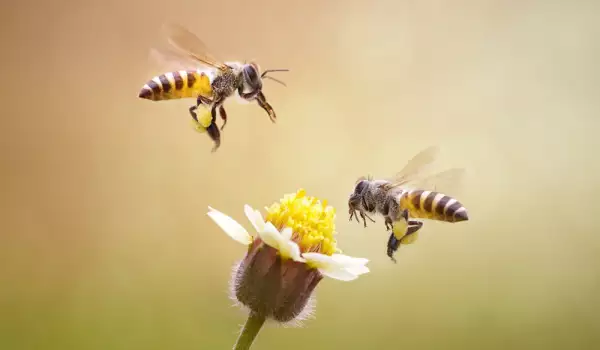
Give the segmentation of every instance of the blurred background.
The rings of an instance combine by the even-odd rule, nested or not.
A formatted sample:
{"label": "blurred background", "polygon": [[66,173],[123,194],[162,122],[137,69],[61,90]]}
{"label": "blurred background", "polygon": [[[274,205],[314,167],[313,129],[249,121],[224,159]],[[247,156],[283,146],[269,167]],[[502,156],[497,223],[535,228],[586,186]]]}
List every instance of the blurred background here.
{"label": "blurred background", "polygon": [[[371,273],[349,283],[325,279],[317,289],[316,318],[295,329],[269,325],[258,336],[254,349],[442,349],[594,349],[600,347],[600,249],[598,199],[600,194],[599,81],[598,2],[520,1],[251,1],[24,1],[1,4],[2,71],[2,114],[0,132],[0,349],[230,349],[246,314],[233,306],[226,293],[233,263],[244,256],[244,247],[231,240],[205,215],[209,205],[228,214],[250,229],[242,210],[245,203],[260,208],[301,187],[338,208],[339,246],[349,255],[370,258]],[[160,38],[160,24],[175,20],[201,36],[214,53],[229,60],[256,59],[263,68],[291,68],[291,73],[276,73],[289,87],[266,81],[264,91],[279,116],[275,125],[256,104],[226,103],[229,119],[218,153],[211,154],[212,141],[192,129],[187,109],[194,100],[153,102],[136,97],[147,79],[162,72],[147,57]],[[400,248],[395,265],[384,255],[387,237],[381,217],[367,228],[348,220],[346,202],[359,175],[390,176],[418,151],[434,143],[442,147],[437,169],[467,167],[466,183],[453,194],[469,209],[470,221],[457,224],[427,222],[416,244]]]}

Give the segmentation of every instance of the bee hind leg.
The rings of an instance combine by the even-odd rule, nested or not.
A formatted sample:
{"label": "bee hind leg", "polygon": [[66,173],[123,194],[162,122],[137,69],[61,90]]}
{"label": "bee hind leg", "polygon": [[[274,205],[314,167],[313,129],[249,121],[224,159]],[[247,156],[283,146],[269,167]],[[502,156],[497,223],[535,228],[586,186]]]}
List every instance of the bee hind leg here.
{"label": "bee hind leg", "polygon": [[384,224],[385,222],[386,231],[388,231],[392,229],[393,227],[393,222],[389,216],[387,216],[386,215]]}
{"label": "bee hind leg", "polygon": [[189,112],[193,119],[197,122],[199,122],[197,118],[197,114],[196,111],[198,107],[199,106],[204,103],[204,104],[211,105],[209,104],[213,101],[202,96],[198,96],[196,101],[196,105],[194,105],[189,108]]}
{"label": "bee hind leg", "polygon": [[211,122],[207,129],[209,135],[215,144],[211,152],[216,152],[219,147],[221,143],[220,138],[221,137],[219,128],[216,124],[216,120],[217,108],[221,107],[224,101],[223,97],[219,96],[214,98],[212,102],[211,113]]}
{"label": "bee hind leg", "polygon": [[409,244],[413,242],[416,238],[415,234],[422,228],[423,224],[422,222],[414,220],[409,220],[407,230],[405,234],[399,240],[396,236],[394,232],[391,233],[387,244],[387,256],[396,264],[396,259],[394,258],[394,254],[399,248],[401,244]]}
{"label": "bee hind leg", "polygon": [[406,235],[413,234],[420,230],[422,228],[423,224],[422,222],[414,220],[409,220],[408,223],[409,226],[407,231]]}
{"label": "bee hind leg", "polygon": [[210,138],[213,140],[214,144],[213,148],[212,148],[211,152],[216,152],[216,151],[220,146],[221,142],[220,137],[220,132],[218,127],[215,123],[211,123],[206,130]]}
{"label": "bee hind leg", "polygon": [[198,122],[196,110],[199,107],[194,105],[189,108],[189,112],[192,117],[194,120],[194,121]]}
{"label": "bee hind leg", "polygon": [[391,262],[397,263],[396,259],[394,258],[394,254],[398,249],[400,245],[400,240],[395,237],[394,233],[391,233],[387,243],[387,256],[393,261]]}

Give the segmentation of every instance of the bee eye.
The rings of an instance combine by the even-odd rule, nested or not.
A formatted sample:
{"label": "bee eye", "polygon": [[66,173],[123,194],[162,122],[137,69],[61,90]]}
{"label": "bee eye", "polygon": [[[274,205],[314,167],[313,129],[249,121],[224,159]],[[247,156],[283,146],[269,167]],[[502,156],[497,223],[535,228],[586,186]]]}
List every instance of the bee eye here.
{"label": "bee eye", "polygon": [[255,69],[251,66],[249,65],[245,67],[244,68],[244,74],[245,74],[248,81],[253,84],[256,84],[259,79]]}
{"label": "bee eye", "polygon": [[355,189],[355,193],[361,193],[365,187],[367,185],[365,180],[361,180],[356,186]]}

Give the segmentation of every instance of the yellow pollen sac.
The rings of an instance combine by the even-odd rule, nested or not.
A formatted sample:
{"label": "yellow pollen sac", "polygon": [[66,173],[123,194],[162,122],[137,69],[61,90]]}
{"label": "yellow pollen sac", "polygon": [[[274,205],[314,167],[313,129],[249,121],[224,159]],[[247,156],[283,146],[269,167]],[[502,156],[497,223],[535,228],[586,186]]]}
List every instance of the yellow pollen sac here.
{"label": "yellow pollen sac", "polygon": [[307,196],[304,189],[300,189],[294,194],[287,194],[277,203],[272,204],[267,210],[266,221],[270,222],[280,230],[285,227],[290,227],[294,233],[293,238],[299,245],[302,252],[317,252],[328,255],[331,255],[337,251],[335,236],[335,209],[327,205],[326,201],[321,202],[318,198]]}
{"label": "yellow pollen sac", "polygon": [[192,124],[196,131],[202,133],[206,132],[206,130],[210,125],[212,121],[212,117],[211,112],[208,108],[203,108],[203,106],[199,106],[197,110],[198,119],[197,123],[196,121],[192,119]]}

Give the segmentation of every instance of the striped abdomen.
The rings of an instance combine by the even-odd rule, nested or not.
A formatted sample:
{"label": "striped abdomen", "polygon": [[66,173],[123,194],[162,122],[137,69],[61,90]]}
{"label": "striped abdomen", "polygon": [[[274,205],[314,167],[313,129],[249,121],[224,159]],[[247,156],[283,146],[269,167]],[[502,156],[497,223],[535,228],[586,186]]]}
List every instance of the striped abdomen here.
{"label": "striped abdomen", "polygon": [[409,215],[414,218],[418,218],[429,219],[448,222],[468,221],[468,214],[466,209],[460,202],[453,198],[438,192],[419,190],[410,190],[402,193],[400,200],[401,207],[409,210]]}
{"label": "striped abdomen", "polygon": [[200,95],[204,96],[208,98],[212,98],[211,78],[204,72],[191,70],[182,70],[167,73],[157,76],[148,81],[142,88],[139,94],[140,98],[157,101],[193,97]]}

